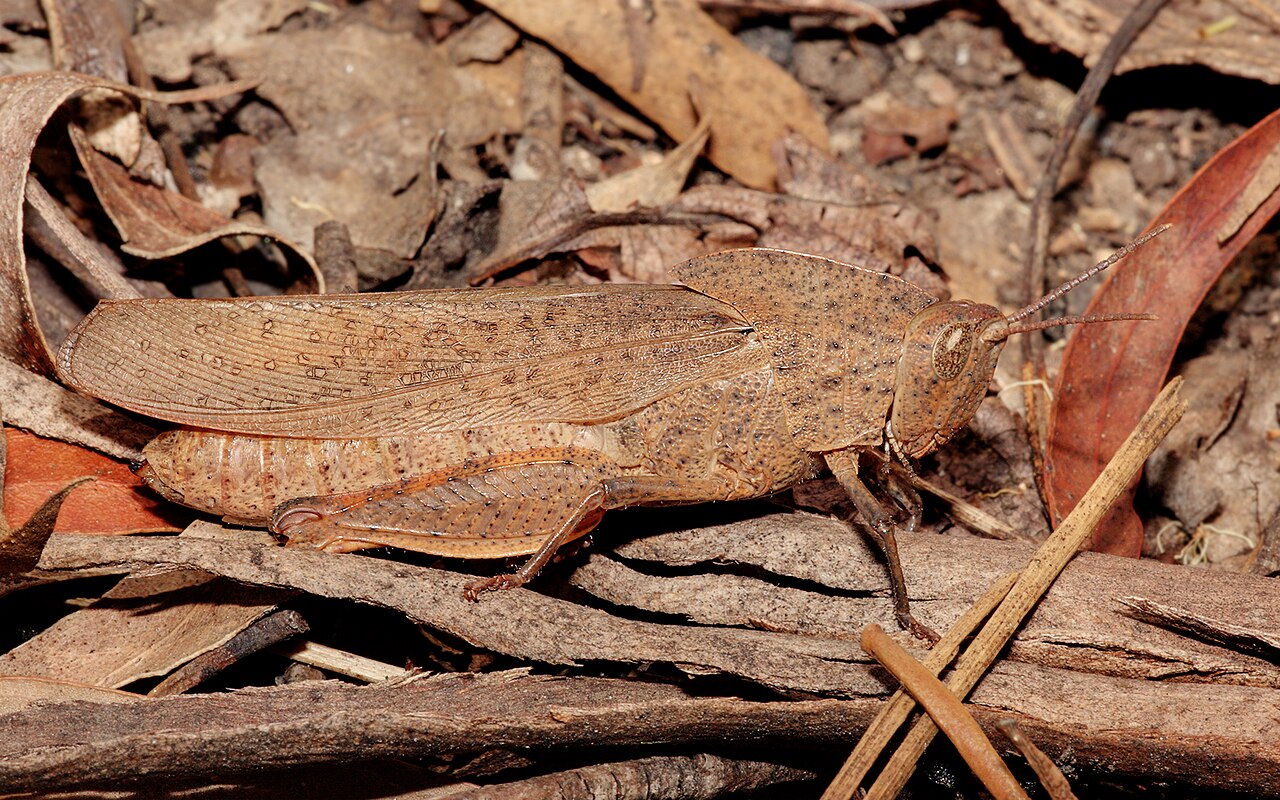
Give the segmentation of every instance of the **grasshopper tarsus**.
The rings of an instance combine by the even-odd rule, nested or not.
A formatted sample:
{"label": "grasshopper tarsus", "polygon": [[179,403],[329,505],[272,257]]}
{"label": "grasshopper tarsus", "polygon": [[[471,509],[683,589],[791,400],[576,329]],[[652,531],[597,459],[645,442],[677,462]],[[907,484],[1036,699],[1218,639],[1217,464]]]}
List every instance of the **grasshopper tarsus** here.
{"label": "grasshopper tarsus", "polygon": [[464,599],[471,602],[478,602],[480,595],[488,592],[499,591],[517,588],[524,585],[526,581],[517,573],[507,573],[476,580],[464,585],[463,594]]}
{"label": "grasshopper tarsus", "polygon": [[936,644],[941,639],[940,635],[930,628],[917,620],[908,610],[895,609],[895,617],[902,628],[921,640],[925,641],[931,646]]}

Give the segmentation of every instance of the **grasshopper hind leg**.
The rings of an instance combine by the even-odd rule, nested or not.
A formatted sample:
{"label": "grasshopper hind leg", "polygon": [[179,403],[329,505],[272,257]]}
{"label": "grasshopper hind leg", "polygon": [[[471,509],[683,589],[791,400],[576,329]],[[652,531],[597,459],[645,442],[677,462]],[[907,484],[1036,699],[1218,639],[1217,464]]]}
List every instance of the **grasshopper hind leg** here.
{"label": "grasshopper hind leg", "polygon": [[347,552],[372,547],[393,546],[434,555],[468,558],[498,558],[531,554],[531,558],[514,573],[478,580],[466,586],[465,595],[474,600],[482,592],[519,586],[531,580],[562,545],[587,533],[598,524],[609,501],[607,486],[618,473],[618,466],[598,453],[574,448],[552,448],[486,457],[363,491],[291,500],[274,509],[270,529],[286,537],[290,546],[309,546],[330,552]]}

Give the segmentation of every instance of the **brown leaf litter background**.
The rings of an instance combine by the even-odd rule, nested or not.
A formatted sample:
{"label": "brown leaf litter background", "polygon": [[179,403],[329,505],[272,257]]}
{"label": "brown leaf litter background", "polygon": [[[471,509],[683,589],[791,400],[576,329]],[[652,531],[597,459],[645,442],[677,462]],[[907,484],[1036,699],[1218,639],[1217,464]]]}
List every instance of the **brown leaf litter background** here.
{"label": "brown leaf litter background", "polygon": [[[849,505],[833,482],[820,479],[768,502],[613,513],[587,544],[565,553],[532,586],[465,602],[462,585],[504,567],[391,553],[340,556],[284,549],[269,535],[204,519],[146,493],[129,469],[155,424],[71,393],[58,383],[50,353],[98,298],[670,281],[669,268],[692,256],[748,245],[798,250],[900,275],[937,296],[1021,306],[1034,191],[1077,86],[1136,2],[1005,0],[976,8],[887,0],[373,1],[48,0],[0,6],[0,400],[5,460],[0,542],[0,792],[98,798],[115,789],[230,797],[308,787],[328,797],[818,796],[895,685],[856,643],[872,622],[918,653],[918,641],[896,632],[882,563],[844,521]],[[930,487],[922,531],[899,537],[914,609],[924,623],[945,631],[1000,577],[1024,568],[1033,546],[1087,489],[1171,372],[1182,375],[1190,408],[1083,554],[1072,562],[966,702],[1003,754],[1016,752],[995,730],[1006,717],[1064,767],[1080,796],[1280,794],[1280,415],[1277,249],[1280,5],[1170,0],[1132,44],[1069,155],[1050,214],[1049,277],[1063,281],[1159,222],[1175,227],[1051,310],[1153,312],[1160,320],[1048,332],[1053,414],[1043,463],[1026,436],[1018,348],[1009,347],[974,423],[918,469]],[[972,794],[976,784],[945,744],[922,757],[912,792]]]}

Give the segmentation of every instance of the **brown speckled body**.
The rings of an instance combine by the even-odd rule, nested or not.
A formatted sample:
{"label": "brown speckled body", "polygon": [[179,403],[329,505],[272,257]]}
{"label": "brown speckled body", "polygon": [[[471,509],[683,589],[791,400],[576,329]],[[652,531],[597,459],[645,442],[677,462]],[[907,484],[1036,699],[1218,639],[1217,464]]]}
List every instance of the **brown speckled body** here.
{"label": "brown speckled body", "polygon": [[[593,425],[558,423],[501,425],[438,433],[369,438],[307,439],[235,434],[195,429],[180,429],[163,434],[146,446],[147,480],[158,493],[183,504],[248,523],[266,525],[277,505],[296,498],[357,492],[503,453],[570,449],[598,454],[616,469],[604,478],[659,478],[706,487],[705,500],[732,500],[763,496],[814,476],[822,467],[815,457],[793,444],[768,366],[742,375],[688,388],[618,421]],[[667,498],[654,496],[652,502],[664,502]]]}
{"label": "brown speckled body", "polygon": [[142,476],[160,495],[238,521],[265,525],[296,543],[337,551],[392,545],[438,554],[483,557],[538,553],[506,586],[526,581],[562,542],[589,530],[610,507],[754,498],[781,490],[830,467],[845,481],[856,480],[856,450],[882,445],[903,349],[901,330],[935,299],[898,278],[783,250],[752,250],[715,254],[684,263],[673,272],[686,286],[547,287],[199,301],[159,300],[104,302],[66,339],[58,360],[65,379],[86,393],[184,426],[148,444]]}

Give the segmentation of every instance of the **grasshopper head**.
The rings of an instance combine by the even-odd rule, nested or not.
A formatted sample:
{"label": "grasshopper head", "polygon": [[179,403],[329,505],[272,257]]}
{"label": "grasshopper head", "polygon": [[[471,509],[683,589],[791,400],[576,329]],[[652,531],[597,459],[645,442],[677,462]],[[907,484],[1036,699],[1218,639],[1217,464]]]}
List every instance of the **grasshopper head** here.
{"label": "grasshopper head", "polygon": [[966,301],[939,302],[922,310],[911,320],[904,335],[902,355],[898,361],[890,420],[890,432],[899,455],[916,459],[929,454],[944,444],[972,418],[985,394],[1007,335],[1006,319],[995,307]]}
{"label": "grasshopper head", "polygon": [[1026,321],[1037,312],[1172,226],[1166,224],[1153,229],[1063,285],[1007,317],[991,306],[967,301],[939,302],[924,308],[911,320],[904,335],[902,353],[898,362],[888,429],[889,444],[900,459],[918,458],[933,452],[952,438],[974,416],[994,373],[1003,344],[1009,336],[1063,325],[1134,320],[1154,320],[1154,315],[1141,313],[1096,314],[1060,317],[1042,321]]}

